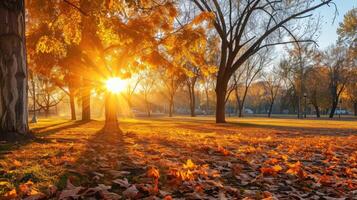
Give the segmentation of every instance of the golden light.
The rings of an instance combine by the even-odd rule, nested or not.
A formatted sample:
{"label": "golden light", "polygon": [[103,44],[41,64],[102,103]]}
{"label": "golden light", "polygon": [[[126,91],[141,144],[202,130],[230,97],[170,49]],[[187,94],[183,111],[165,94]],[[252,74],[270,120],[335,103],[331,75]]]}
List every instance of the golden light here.
{"label": "golden light", "polygon": [[114,78],[110,78],[106,80],[106,86],[107,90],[113,93],[119,93],[123,91],[126,87],[126,81],[121,79],[117,77],[112,77]]}

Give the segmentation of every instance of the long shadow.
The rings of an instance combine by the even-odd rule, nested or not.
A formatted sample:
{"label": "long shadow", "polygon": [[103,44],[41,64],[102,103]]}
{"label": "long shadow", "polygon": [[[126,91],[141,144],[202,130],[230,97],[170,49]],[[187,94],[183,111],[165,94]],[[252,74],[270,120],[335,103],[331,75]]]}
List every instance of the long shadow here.
{"label": "long shadow", "polygon": [[57,183],[58,188],[61,190],[65,188],[67,183],[67,180],[70,179],[72,184],[84,187],[96,187],[99,183],[106,184],[115,179],[115,173],[119,173],[121,171],[129,171],[131,176],[137,175],[137,173],[142,173],[144,169],[136,167],[140,170],[136,171],[135,165],[132,163],[130,157],[125,153],[128,152],[127,145],[125,140],[126,134],[121,131],[111,131],[107,129],[103,129],[94,133],[90,138],[83,140],[84,144],[83,151],[78,155],[77,160],[73,164],[66,166],[66,169]]}
{"label": "long shadow", "polygon": [[73,121],[66,121],[64,122],[58,123],[47,125],[49,126],[45,126],[34,128],[32,128],[31,131],[36,132],[40,132],[40,131],[48,129],[52,127],[58,126],[64,124],[70,123]]}
{"label": "long shadow", "polygon": [[[51,135],[56,133],[56,132],[64,130],[78,127],[85,124],[89,123],[91,121],[73,121],[71,122],[61,123],[43,128],[40,130],[37,129],[35,130],[32,129],[32,131],[34,131],[35,136],[38,137],[43,137]],[[68,124],[67,125],[61,126],[59,126],[64,124]],[[56,127],[57,128],[52,128],[52,127]],[[58,126],[60,127],[57,127]]]}
{"label": "long shadow", "polygon": [[[75,128],[87,123],[89,122],[81,121],[76,121],[74,122],[67,122],[59,123],[43,127],[32,129],[31,130],[34,136],[33,138],[28,139],[18,142],[12,142],[0,143],[0,158],[1,158],[5,155],[12,152],[13,151],[21,148],[31,143],[47,143],[51,140],[46,139],[45,137],[67,129]],[[51,128],[53,127],[58,127],[56,128]],[[65,125],[63,124],[68,124],[69,125]],[[63,125],[65,126],[59,126]]]}

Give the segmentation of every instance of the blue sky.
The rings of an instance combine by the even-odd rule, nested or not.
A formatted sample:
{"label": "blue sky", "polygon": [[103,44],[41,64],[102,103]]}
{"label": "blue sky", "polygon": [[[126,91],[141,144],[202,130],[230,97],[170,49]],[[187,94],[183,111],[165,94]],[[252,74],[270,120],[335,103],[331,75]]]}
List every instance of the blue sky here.
{"label": "blue sky", "polygon": [[335,8],[331,6],[330,8],[326,6],[322,8],[317,12],[320,13],[323,18],[322,27],[320,36],[318,40],[318,43],[321,49],[323,49],[334,43],[335,43],[338,37],[336,32],[340,22],[342,22],[345,14],[350,10],[353,8],[357,8],[357,0],[335,0],[335,2],[337,6],[339,14],[340,15],[336,16],[335,22],[333,22]]}

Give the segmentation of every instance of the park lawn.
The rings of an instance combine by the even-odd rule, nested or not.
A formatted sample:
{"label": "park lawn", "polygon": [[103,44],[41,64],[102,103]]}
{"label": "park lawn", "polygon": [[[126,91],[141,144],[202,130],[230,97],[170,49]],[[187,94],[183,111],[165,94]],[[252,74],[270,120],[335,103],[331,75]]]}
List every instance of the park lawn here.
{"label": "park lawn", "polygon": [[48,119],[31,126],[37,138],[32,141],[11,145],[4,143],[0,145],[0,194],[4,199],[32,197],[32,199],[51,198],[69,199],[70,197],[120,199],[164,198],[169,199],[275,199],[291,199],[308,198],[312,199],[350,197],[357,197],[357,122],[349,121],[249,118],[240,119],[230,118],[227,124],[215,124],[213,118],[205,117],[192,118],[184,117],[172,118],[134,119],[124,119],[120,121],[122,133],[101,132],[103,121],[92,121],[87,123]]}

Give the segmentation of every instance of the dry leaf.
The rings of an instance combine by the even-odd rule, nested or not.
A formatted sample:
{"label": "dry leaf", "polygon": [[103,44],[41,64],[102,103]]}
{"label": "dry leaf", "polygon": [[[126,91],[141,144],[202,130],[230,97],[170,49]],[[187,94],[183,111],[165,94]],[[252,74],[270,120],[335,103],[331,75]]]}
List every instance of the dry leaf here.
{"label": "dry leaf", "polygon": [[126,189],[123,193],[124,196],[128,198],[135,198],[137,195],[139,191],[137,189],[135,185],[132,185],[132,186]]}

